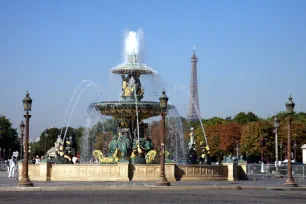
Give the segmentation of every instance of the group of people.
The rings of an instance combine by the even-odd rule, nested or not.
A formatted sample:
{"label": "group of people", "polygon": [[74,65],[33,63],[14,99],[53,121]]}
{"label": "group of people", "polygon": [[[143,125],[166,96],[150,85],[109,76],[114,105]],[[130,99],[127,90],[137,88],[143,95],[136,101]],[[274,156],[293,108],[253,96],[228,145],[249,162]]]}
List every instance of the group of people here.
{"label": "group of people", "polygon": [[32,164],[39,164],[41,161],[42,160],[45,158],[43,156],[39,157],[37,154],[37,156],[32,158]]}
{"label": "group of people", "polygon": [[5,160],[5,163],[7,167],[8,176],[9,178],[13,178],[15,175],[15,171],[17,171],[17,161],[15,157],[13,155],[12,158],[7,160]]}

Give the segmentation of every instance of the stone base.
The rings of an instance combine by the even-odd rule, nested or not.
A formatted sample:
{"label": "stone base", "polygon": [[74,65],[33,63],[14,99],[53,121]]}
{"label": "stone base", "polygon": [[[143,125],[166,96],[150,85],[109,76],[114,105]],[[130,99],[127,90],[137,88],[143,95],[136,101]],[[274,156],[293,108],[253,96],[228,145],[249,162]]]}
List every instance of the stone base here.
{"label": "stone base", "polygon": [[65,164],[53,164],[51,172],[51,181],[129,181],[128,172],[129,163],[122,163],[120,164],[73,164],[69,165]]}
{"label": "stone base", "polygon": [[298,187],[298,186],[295,182],[293,178],[291,177],[292,178],[287,178],[284,184],[283,185],[283,186],[290,187]]}
{"label": "stone base", "polygon": [[159,181],[158,181],[154,184],[157,186],[170,186],[170,182],[168,181],[166,177],[159,177]]}
{"label": "stone base", "polygon": [[19,187],[34,187],[33,183],[28,179],[30,178],[22,178],[18,184]]}
{"label": "stone base", "polygon": [[227,180],[228,178],[228,167],[226,166],[220,165],[216,166],[212,165],[176,165],[175,176],[177,181],[190,181],[217,180]]}
{"label": "stone base", "polygon": [[[47,163],[33,164],[29,164],[28,169],[30,181],[111,181],[150,181],[154,182],[158,181],[160,174],[160,164],[137,164],[133,165],[126,162],[115,164],[53,164],[46,162]],[[178,181],[203,181],[224,180],[233,181],[244,178],[239,174],[245,174],[245,167],[241,165],[230,164],[230,163],[225,165],[192,165],[170,164],[165,164],[165,172],[167,181],[171,182]],[[20,163],[19,168],[19,178],[21,181],[22,167]],[[165,185],[161,179],[161,185]],[[236,170],[240,167],[239,171]]]}
{"label": "stone base", "polygon": [[[160,164],[134,164],[136,165],[131,165],[130,172],[130,174],[131,180],[136,181],[157,181],[160,175]],[[175,174],[175,164],[166,164],[165,167],[165,173],[168,180],[169,181],[176,181]]]}

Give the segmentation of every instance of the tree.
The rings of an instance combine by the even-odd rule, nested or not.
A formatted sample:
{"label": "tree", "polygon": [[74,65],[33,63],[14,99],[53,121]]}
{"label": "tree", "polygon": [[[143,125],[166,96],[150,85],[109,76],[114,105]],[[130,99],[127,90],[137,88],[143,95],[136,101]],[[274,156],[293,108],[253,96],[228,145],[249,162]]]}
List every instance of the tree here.
{"label": "tree", "polygon": [[246,112],[241,112],[237,114],[233,119],[233,121],[241,125],[248,124],[246,123],[252,122],[259,121],[259,120],[258,116],[251,112],[245,113]]}
{"label": "tree", "polygon": [[[18,133],[17,133],[16,129],[12,128],[12,124],[9,119],[8,119],[4,116],[0,116],[0,147],[2,148],[2,152],[5,148],[5,155],[0,156],[5,159],[6,159],[11,156],[14,151],[19,151],[20,153],[20,141],[18,137]],[[11,154],[11,155],[9,155],[9,151]]]}
{"label": "tree", "polygon": [[218,124],[224,124],[229,122],[229,120],[224,119],[220,117],[214,117],[201,121],[205,124],[211,125]]}
{"label": "tree", "polygon": [[251,122],[244,126],[243,126],[242,130],[241,139],[240,143],[241,151],[247,155],[247,157],[251,155],[258,156],[262,155],[261,154],[261,147],[259,143],[261,136],[261,124],[258,122]]}

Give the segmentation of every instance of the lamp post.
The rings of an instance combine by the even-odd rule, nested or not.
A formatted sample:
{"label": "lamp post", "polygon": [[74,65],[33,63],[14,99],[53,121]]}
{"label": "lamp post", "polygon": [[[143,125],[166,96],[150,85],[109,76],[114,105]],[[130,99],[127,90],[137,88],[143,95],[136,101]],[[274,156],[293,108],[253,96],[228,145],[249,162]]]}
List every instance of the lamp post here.
{"label": "lamp post", "polygon": [[275,174],[276,177],[279,176],[279,171],[278,167],[279,163],[278,158],[278,134],[279,122],[280,122],[277,118],[276,116],[274,119],[275,136],[275,160],[276,158],[275,165],[276,169]]}
{"label": "lamp post", "polygon": [[9,160],[11,157],[11,148],[9,148]]}
{"label": "lamp post", "polygon": [[294,160],[296,163],[296,151],[297,145],[296,140],[294,140]]}
{"label": "lamp post", "polygon": [[168,98],[165,93],[165,91],[163,91],[161,97],[159,98],[160,102],[161,114],[162,119],[160,125],[160,136],[161,144],[160,163],[160,175],[159,179],[156,183],[155,185],[158,186],[170,186],[170,182],[167,179],[165,173],[165,119],[167,112],[168,104]]}
{"label": "lamp post", "polygon": [[265,138],[262,136],[266,134],[264,133],[263,132],[262,134],[263,130],[261,130],[261,135],[262,135],[261,142],[262,151],[261,158],[261,173],[264,173],[265,172],[264,167],[264,147],[266,142],[266,138]]}
{"label": "lamp post", "polygon": [[34,186],[32,182],[30,180],[28,174],[28,161],[29,135],[29,120],[31,116],[29,113],[29,111],[31,111],[32,100],[30,97],[28,92],[27,91],[25,98],[23,99],[24,111],[26,111],[26,113],[24,116],[26,120],[26,124],[25,125],[26,129],[25,136],[25,150],[24,155],[23,168],[22,177],[18,185],[24,187],[30,187]]}
{"label": "lamp post", "polygon": [[2,150],[0,146],[0,162],[2,162],[2,157],[1,156]]}
{"label": "lamp post", "polygon": [[236,148],[233,149],[236,151],[236,157],[239,158],[239,144],[237,140],[236,143]]}
{"label": "lamp post", "polygon": [[23,150],[24,152],[23,147],[23,141],[25,125],[23,122],[23,120],[20,125],[21,137],[20,151],[21,155],[20,154],[21,161],[23,158]]}
{"label": "lamp post", "polygon": [[6,156],[5,151],[5,147],[3,150],[3,155],[5,161]]}
{"label": "lamp post", "polygon": [[280,146],[280,161],[282,161],[282,155],[283,151],[282,153],[283,145],[281,141]]}
{"label": "lamp post", "polygon": [[291,128],[292,116],[294,112],[294,108],[295,104],[292,100],[292,97],[290,96],[288,101],[286,104],[286,112],[288,116],[288,134],[287,151],[287,156],[288,164],[287,162],[288,170],[287,179],[283,185],[287,186],[291,186],[294,187],[298,185],[295,182],[293,177],[292,176],[292,172],[291,155]]}
{"label": "lamp post", "polygon": [[46,129],[44,133],[45,137],[45,156],[47,153],[47,143],[48,133],[48,129]]}

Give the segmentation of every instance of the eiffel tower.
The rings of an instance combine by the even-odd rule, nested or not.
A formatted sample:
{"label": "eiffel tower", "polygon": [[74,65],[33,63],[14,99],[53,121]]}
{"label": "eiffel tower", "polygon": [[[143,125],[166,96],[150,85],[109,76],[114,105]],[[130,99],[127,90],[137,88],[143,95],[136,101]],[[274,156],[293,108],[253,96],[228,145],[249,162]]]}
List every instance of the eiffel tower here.
{"label": "eiffel tower", "polygon": [[197,65],[198,59],[195,53],[195,45],[193,48],[193,54],[191,58],[191,73],[190,90],[188,110],[187,119],[192,121],[200,119],[199,118],[200,111],[199,106],[198,92],[197,77]]}

